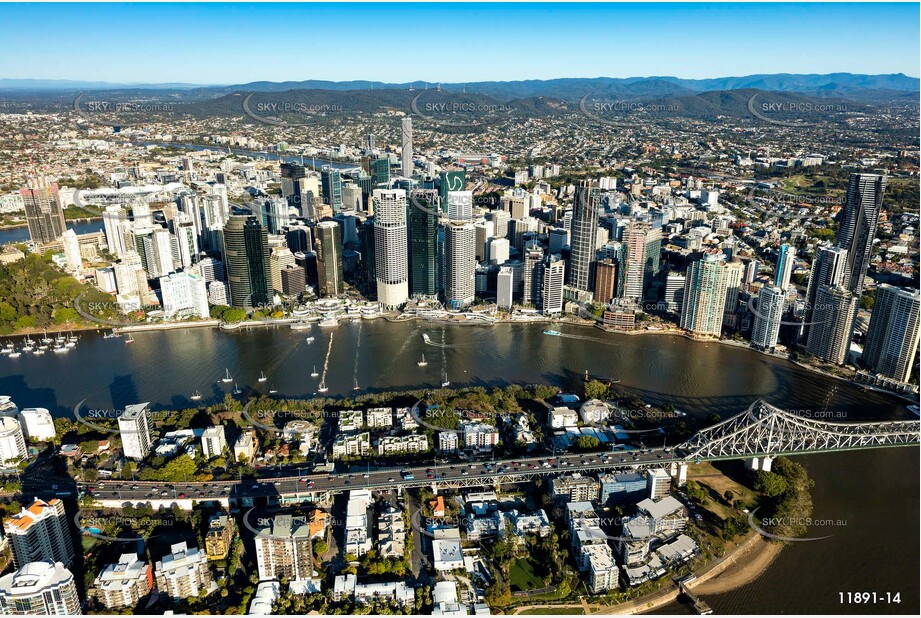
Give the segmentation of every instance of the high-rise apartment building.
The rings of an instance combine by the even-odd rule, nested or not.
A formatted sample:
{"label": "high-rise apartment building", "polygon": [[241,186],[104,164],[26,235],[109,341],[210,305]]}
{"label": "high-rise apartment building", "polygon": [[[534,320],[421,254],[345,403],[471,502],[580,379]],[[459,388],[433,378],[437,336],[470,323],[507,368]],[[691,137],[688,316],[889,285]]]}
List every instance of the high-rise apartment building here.
{"label": "high-rise apartment building", "polygon": [[72,574],[62,562],[36,561],[21,566],[15,571],[0,578],[0,615],[25,616],[73,616],[82,614],[76,583]]}
{"label": "high-rise apartment building", "polygon": [[707,255],[700,259],[692,262],[688,269],[686,278],[681,318],[680,323],[681,327],[695,334],[718,337],[721,333],[729,284],[730,269],[717,255]]}
{"label": "high-rise apartment building", "polygon": [[386,308],[394,309],[403,305],[409,299],[409,266],[406,192],[401,189],[375,189],[373,193],[374,215],[375,265],[378,302]]}
{"label": "high-rise apartment building", "polygon": [[752,344],[758,349],[770,350],[776,347],[778,339],[785,302],[785,292],[781,287],[764,285],[757,298],[757,306],[751,338]]}
{"label": "high-rise apartment building", "polygon": [[911,375],[919,343],[919,306],[921,306],[921,293],[917,290],[902,289],[888,284],[881,284],[877,289],[869,327],[862,356],[863,363],[868,369],[900,382],[908,382]]}
{"label": "high-rise apartment building", "polygon": [[19,190],[23,200],[30,239],[40,245],[54,241],[62,235],[66,228],[63,210],[57,185],[48,183],[41,179],[36,178],[29,181],[26,187]]}
{"label": "high-rise apartment building", "polygon": [[452,221],[445,226],[445,300],[450,309],[461,309],[473,303],[475,296],[475,275],[476,269],[475,246],[475,228],[472,222]]}
{"label": "high-rise apartment building", "polygon": [[223,231],[224,249],[224,261],[226,266],[232,306],[245,309],[264,307],[271,303],[271,293],[270,256],[267,232],[254,215],[232,216]]}
{"label": "high-rise apartment building", "polygon": [[313,574],[313,566],[312,547],[309,523],[306,518],[289,515],[276,515],[267,526],[261,528],[255,537],[256,557],[259,577],[261,581],[286,579],[290,581],[310,580]]}
{"label": "high-rise apartment building", "polygon": [[118,426],[122,444],[123,455],[131,459],[142,460],[149,454],[152,443],[148,416],[149,412],[148,403],[126,405],[124,411],[118,418]]}
{"label": "high-rise apartment building", "polygon": [[850,175],[846,196],[846,203],[844,207],[844,217],[838,229],[835,246],[847,250],[846,263],[842,284],[859,298],[862,292],[877,229],[882,202],[887,180],[886,176],[874,174],[855,174]]}
{"label": "high-rise apartment building", "polygon": [[413,137],[412,116],[406,116],[401,119],[401,146],[402,174],[404,177],[411,178],[413,173]]}
{"label": "high-rise apartment building", "polygon": [[573,216],[571,226],[571,243],[570,266],[568,270],[568,282],[570,286],[583,291],[591,291],[592,276],[591,267],[594,260],[597,238],[597,231],[601,206],[599,189],[593,186],[592,181],[582,180],[576,188],[573,209]]}
{"label": "high-rise apartment building", "polygon": [[18,567],[37,561],[58,562],[68,566],[74,561],[74,549],[69,527],[69,523],[63,502],[57,498],[46,502],[36,498],[29,506],[22,509],[19,514],[4,521],[4,532],[11,545],[14,565]]}
{"label": "high-rise apartment building", "polygon": [[841,365],[846,361],[852,337],[852,327],[856,314],[858,297],[844,286],[821,285],[816,296],[816,305],[812,314],[813,323],[810,329],[806,347],[807,352],[823,360]]}
{"label": "high-rise apartment building", "polygon": [[775,269],[774,285],[784,291],[788,289],[789,285],[796,253],[794,246],[787,244],[782,244],[779,249],[778,253],[778,257]]}

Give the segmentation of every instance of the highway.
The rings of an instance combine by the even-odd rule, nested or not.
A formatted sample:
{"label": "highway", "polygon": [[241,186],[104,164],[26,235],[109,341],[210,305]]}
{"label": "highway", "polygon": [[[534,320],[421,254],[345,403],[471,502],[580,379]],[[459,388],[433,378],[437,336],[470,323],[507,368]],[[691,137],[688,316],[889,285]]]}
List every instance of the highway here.
{"label": "highway", "polygon": [[228,500],[233,501],[284,496],[290,498],[302,497],[306,500],[327,493],[338,493],[355,489],[389,489],[437,485],[441,487],[471,487],[520,482],[562,473],[633,469],[664,466],[685,460],[679,455],[660,448],[641,450],[552,455],[498,460],[459,461],[411,467],[362,470],[362,466],[356,463],[349,472],[315,473],[264,479],[166,483],[153,481],[103,480],[91,483],[62,483],[49,485],[47,480],[23,479],[23,492],[67,496],[77,490],[88,493],[99,500],[141,503],[152,500]]}

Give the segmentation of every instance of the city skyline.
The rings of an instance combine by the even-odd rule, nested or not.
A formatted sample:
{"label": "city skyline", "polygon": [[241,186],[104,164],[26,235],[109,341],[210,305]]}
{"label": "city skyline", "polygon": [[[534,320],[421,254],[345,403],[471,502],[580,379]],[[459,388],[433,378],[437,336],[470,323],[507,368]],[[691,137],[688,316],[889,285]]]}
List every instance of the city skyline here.
{"label": "city skyline", "polygon": [[[259,80],[284,81],[308,79],[448,82],[607,76],[674,76],[690,79],[782,73],[851,73],[920,75],[917,4],[693,4],[615,5],[483,4],[469,5],[439,4],[428,7],[425,18],[407,16],[413,4],[261,5],[216,3],[191,5],[1,5],[0,15],[9,28],[0,49],[10,66],[0,79],[70,79],[131,84],[144,83],[236,84]],[[261,44],[283,22],[290,41],[311,40],[312,67],[294,69],[287,63],[277,63],[279,48]],[[444,43],[438,23],[479,33],[491,61],[484,67]],[[390,29],[409,26],[414,31],[410,53],[377,67],[366,59],[369,51],[390,44]],[[687,42],[678,65],[668,46],[647,46],[649,36]],[[317,28],[307,24],[338,21],[352,33],[346,46],[335,28]],[[547,27],[568,44],[547,46],[533,44]],[[55,52],[59,41],[68,41],[69,53],[63,56]],[[751,42],[760,32],[771,52]],[[642,54],[624,55],[633,45]],[[719,37],[700,36],[707,31],[720,32]],[[822,49],[820,54],[802,53],[810,49]],[[97,32],[106,36],[73,36]],[[43,28],[28,27],[38,21]]]}

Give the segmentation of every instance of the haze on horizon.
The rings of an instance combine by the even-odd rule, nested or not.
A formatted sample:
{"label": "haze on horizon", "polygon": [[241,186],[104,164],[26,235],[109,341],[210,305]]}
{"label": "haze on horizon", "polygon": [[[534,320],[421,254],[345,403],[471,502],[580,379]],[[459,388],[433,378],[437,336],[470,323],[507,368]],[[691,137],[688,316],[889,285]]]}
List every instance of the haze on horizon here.
{"label": "haze on horizon", "polygon": [[157,83],[240,84],[253,81],[362,80],[402,83],[411,81],[452,82],[543,80],[570,77],[630,77],[671,76],[690,79],[784,73],[820,74],[841,72],[875,74],[902,73],[916,78],[921,73],[918,4],[710,4],[589,5],[517,4],[330,4],[184,4],[20,4],[0,4],[0,19],[7,25],[0,46],[0,78],[93,81],[127,84]]}

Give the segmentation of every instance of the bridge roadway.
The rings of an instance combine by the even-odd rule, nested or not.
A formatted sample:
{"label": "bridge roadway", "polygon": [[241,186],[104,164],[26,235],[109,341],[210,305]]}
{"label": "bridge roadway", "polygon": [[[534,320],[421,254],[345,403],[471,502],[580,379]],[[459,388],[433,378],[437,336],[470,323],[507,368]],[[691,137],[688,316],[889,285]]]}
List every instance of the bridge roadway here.
{"label": "bridge roadway", "polygon": [[[172,483],[107,479],[94,482],[48,484],[47,480],[23,479],[23,492],[28,493],[41,489],[43,494],[69,495],[76,489],[89,492],[97,500],[141,503],[153,500],[238,501],[245,499],[280,497],[308,499],[325,493],[333,494],[356,489],[370,489],[379,490],[437,485],[446,488],[489,486],[527,481],[544,476],[575,472],[642,469],[653,467],[666,467],[673,463],[688,463],[681,456],[670,450],[652,448],[639,450],[534,456],[500,460],[461,460],[427,465],[364,470],[361,464],[354,464],[349,472],[317,473],[269,478],[217,481]],[[408,481],[404,476],[404,472],[415,477]]]}

